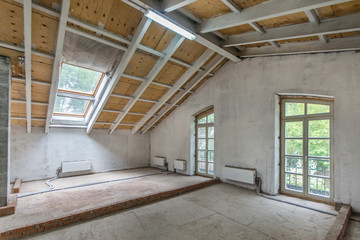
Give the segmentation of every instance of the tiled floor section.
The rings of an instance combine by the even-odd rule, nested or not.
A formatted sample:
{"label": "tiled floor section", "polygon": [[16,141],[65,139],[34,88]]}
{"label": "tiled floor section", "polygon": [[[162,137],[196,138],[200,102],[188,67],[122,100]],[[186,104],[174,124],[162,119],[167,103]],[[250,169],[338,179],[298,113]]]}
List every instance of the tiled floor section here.
{"label": "tiled floor section", "polygon": [[[195,176],[188,176],[177,174],[172,174],[168,175],[160,174],[129,180],[102,184],[36,195],[17,199],[18,203],[15,215],[6,216],[0,218],[0,232],[42,222],[60,218],[91,209],[98,208],[116,203],[125,201],[180,188],[208,181],[211,179]],[[90,179],[81,181],[81,177],[62,179],[56,180],[53,185],[60,186],[74,185],[88,181],[101,181],[105,178],[110,178],[107,174],[98,176],[92,174],[92,180],[90,176],[82,176]],[[111,179],[142,175],[152,173],[159,172],[159,170],[148,168],[142,169],[113,172],[117,176],[112,176]],[[31,188],[31,183],[24,183],[23,186],[25,192]],[[19,191],[22,193],[23,189]]]}
{"label": "tiled floor section", "polygon": [[289,239],[293,240],[300,239],[323,239],[336,217],[283,203],[278,202],[260,197],[253,191],[240,188],[226,184],[217,184],[212,186],[180,196],[93,220],[49,232],[29,238],[40,240],[50,239],[54,240],[61,239],[105,239],[109,240],[116,239],[155,239],[159,240],[166,239],[184,239],[188,240],[195,239],[204,239],[208,240],[217,239],[252,239],[256,240],[281,239]]}

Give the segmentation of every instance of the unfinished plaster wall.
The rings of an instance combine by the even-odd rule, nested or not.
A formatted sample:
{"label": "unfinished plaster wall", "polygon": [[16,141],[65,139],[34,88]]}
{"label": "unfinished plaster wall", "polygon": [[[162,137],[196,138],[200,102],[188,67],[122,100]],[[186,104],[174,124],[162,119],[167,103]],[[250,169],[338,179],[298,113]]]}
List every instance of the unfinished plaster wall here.
{"label": "unfinished plaster wall", "polygon": [[61,161],[69,161],[90,160],[92,163],[92,168],[93,172],[100,172],[123,169],[148,166],[150,147],[148,134],[144,135],[131,135],[129,130],[117,130],[110,136],[106,130],[93,129],[90,134],[86,134],[84,129],[73,129],[55,128],[51,129],[49,134],[44,134],[44,129],[41,127],[32,127],[32,134],[26,134],[25,128],[21,126],[12,126],[11,137],[11,172],[10,174],[12,182],[17,177],[21,178],[25,181],[39,179],[49,178],[54,176],[57,168],[61,166]]}
{"label": "unfinished plaster wall", "polygon": [[[208,81],[191,97],[156,128],[151,133],[151,156],[167,156],[171,170],[173,160],[177,158],[188,159],[193,158],[193,115],[209,106],[214,104],[215,114],[215,176],[222,177],[223,166],[227,164],[241,167],[256,168],[259,176],[263,182],[263,190],[268,193],[277,193],[279,181],[278,170],[278,122],[276,118],[276,93],[302,93],[334,96],[334,150],[335,172],[335,202],[350,203],[354,210],[360,212],[360,127],[359,123],[360,117],[360,52],[339,53],[270,57],[248,59],[238,63],[228,62],[213,78]],[[194,170],[193,166],[189,164],[187,173],[192,174]]]}

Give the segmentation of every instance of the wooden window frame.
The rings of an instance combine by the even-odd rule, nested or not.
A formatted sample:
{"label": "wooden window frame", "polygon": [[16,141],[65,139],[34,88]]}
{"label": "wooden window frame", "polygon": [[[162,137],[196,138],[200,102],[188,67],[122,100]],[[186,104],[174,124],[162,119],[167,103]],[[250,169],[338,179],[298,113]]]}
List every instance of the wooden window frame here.
{"label": "wooden window frame", "polygon": [[[214,108],[211,108],[195,116],[195,174],[201,176],[212,178],[214,177],[215,171],[215,160],[212,164],[214,165],[214,174],[208,174],[208,160],[205,161],[205,173],[199,172],[198,169],[198,128],[200,126],[205,126],[207,130],[209,126],[214,128],[215,121],[214,119],[214,123],[208,123],[200,124],[198,123],[198,119],[200,119],[211,114],[214,114]],[[208,136],[208,132],[206,129],[206,159],[208,159]],[[214,145],[214,150],[210,150],[215,153],[215,147]],[[214,137],[214,144],[215,142],[215,135]],[[215,115],[214,118],[215,120]]]}
{"label": "wooden window frame", "polygon": [[[279,176],[280,180],[280,187],[279,192],[282,194],[304,199],[315,201],[333,205],[334,203],[334,181],[335,183],[334,174],[334,156],[333,152],[334,146],[334,100],[330,98],[313,97],[307,96],[305,97],[301,96],[281,96],[280,99],[280,162],[279,164],[280,168],[280,172]],[[305,121],[314,120],[320,120],[323,119],[330,119],[330,139],[330,186],[330,196],[328,197],[313,194],[309,194],[307,184],[304,184],[308,179],[308,174],[304,172],[309,170],[304,168],[308,165],[308,156],[305,164],[303,164],[303,192],[298,192],[285,189],[285,171],[284,173],[285,164],[284,160],[285,150],[284,138],[285,134],[285,122],[288,121],[297,121],[295,120],[304,121],[304,130],[307,124],[305,126]],[[285,116],[285,102],[303,103],[305,104],[304,109],[304,115],[296,116]],[[330,106],[330,113],[314,114],[307,114],[307,103],[314,104],[324,104]],[[308,129],[305,131],[303,131],[303,139],[305,138],[304,134],[308,133]],[[303,158],[307,152],[303,152]],[[304,144],[303,142],[303,147],[305,148]]]}

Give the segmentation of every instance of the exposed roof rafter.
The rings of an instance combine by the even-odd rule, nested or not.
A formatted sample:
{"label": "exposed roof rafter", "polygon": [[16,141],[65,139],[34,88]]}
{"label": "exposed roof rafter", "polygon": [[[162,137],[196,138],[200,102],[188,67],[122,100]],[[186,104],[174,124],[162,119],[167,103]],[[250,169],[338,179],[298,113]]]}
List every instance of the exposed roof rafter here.
{"label": "exposed roof rafter", "polygon": [[24,39],[25,61],[25,79],[26,81],[25,85],[26,103],[26,109],[27,129],[27,133],[31,133],[31,63],[32,65],[31,60],[32,51],[31,47],[32,43],[32,10],[31,1],[25,1],[23,6],[24,22]]}
{"label": "exposed roof rafter", "polygon": [[311,36],[324,35],[347,32],[358,31],[360,30],[360,13],[342,17],[323,20],[320,25],[316,25],[312,23],[305,23],[283,27],[276,28],[270,29],[264,34],[260,34],[256,32],[253,32],[236,35],[231,36],[224,46],[227,47],[231,46],[235,46],[259,43],[270,41],[275,41],[307,37]]}
{"label": "exposed roof rafter", "polygon": [[135,128],[132,130],[132,134],[136,133],[160,108],[168,101],[168,99],[180,89],[181,89],[182,85],[186,83],[186,82],[192,75],[196,73],[199,68],[211,57],[214,52],[212,50],[208,49],[195,61],[195,62],[192,67],[187,70],[176,82],[174,86],[170,89],[166,93],[159,101],[156,105],[154,105],[144,118],[142,118]]}
{"label": "exposed roof rafter", "polygon": [[275,48],[271,46],[267,46],[259,48],[248,48],[244,50],[241,57],[246,58],[252,57],[275,56],[296,54],[313,53],[335,52],[344,51],[349,51],[360,50],[360,36],[354,37],[349,37],[341,39],[330,39],[328,44],[323,44],[319,41],[315,42],[314,41],[304,42],[300,42],[283,44],[280,48]]}
{"label": "exposed roof rafter", "polygon": [[163,3],[163,10],[166,12],[170,12],[183,7],[187,5],[196,1],[197,0],[164,0]]}
{"label": "exposed roof rafter", "polygon": [[61,12],[58,27],[57,37],[55,51],[55,56],[53,64],[52,78],[51,83],[49,98],[49,103],[47,113],[45,129],[45,133],[49,133],[49,128],[53,114],[57,90],[59,81],[59,76],[63,46],[65,35],[65,31],[69,10],[70,4],[70,0],[62,0]]}
{"label": "exposed roof rafter", "polygon": [[104,93],[95,109],[95,110],[88,124],[87,133],[90,133],[97,119],[108,100],[117,84],[120,78],[124,72],[133,55],[150,25],[152,21],[144,16],[139,24],[137,29],[135,31],[134,35],[130,44],[121,59],[106,89],[105,89]]}
{"label": "exposed roof rafter", "polygon": [[250,23],[286,15],[294,13],[313,9],[341,3],[351,1],[349,0],[293,0],[289,1],[279,0],[273,0],[248,8],[242,10],[241,14],[235,13],[230,13],[222,15],[217,17],[211,18],[203,22],[200,27],[199,30],[200,33],[205,33]]}
{"label": "exposed roof rafter", "polygon": [[123,119],[143,93],[156,77],[157,75],[165,65],[167,62],[175,52],[180,45],[181,45],[185,38],[179,35],[176,35],[172,40],[170,44],[169,44],[164,52],[165,52],[165,57],[159,59],[148,75],[147,77],[147,81],[142,83],[137,89],[134,95],[135,99],[130,99],[123,110],[124,112],[119,114],[119,115],[116,119],[114,124],[110,127],[110,134],[114,132],[116,129],[118,125]]}
{"label": "exposed roof rafter", "polygon": [[225,59],[222,55],[218,55],[209,63],[207,65],[204,72],[198,72],[196,76],[188,83],[185,89],[186,90],[180,90],[180,93],[175,96],[167,106],[166,106],[155,116],[154,117],[142,131],[141,134],[144,134],[157,123],[157,121],[163,117],[172,107],[177,106],[177,102],[182,99],[185,95],[189,93],[193,87],[201,81],[209,73]]}

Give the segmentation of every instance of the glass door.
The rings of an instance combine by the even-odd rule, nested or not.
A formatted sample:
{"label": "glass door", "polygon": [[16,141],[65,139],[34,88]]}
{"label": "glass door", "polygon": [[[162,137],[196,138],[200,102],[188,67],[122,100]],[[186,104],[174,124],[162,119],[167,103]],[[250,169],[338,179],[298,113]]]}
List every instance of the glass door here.
{"label": "glass door", "polygon": [[281,192],[290,194],[323,201],[331,202],[333,198],[333,179],[332,140],[333,103],[329,101],[301,100],[290,99],[282,99],[281,148]]}
{"label": "glass door", "polygon": [[196,174],[208,176],[213,176],[214,172],[214,113],[212,109],[201,114],[196,117]]}

